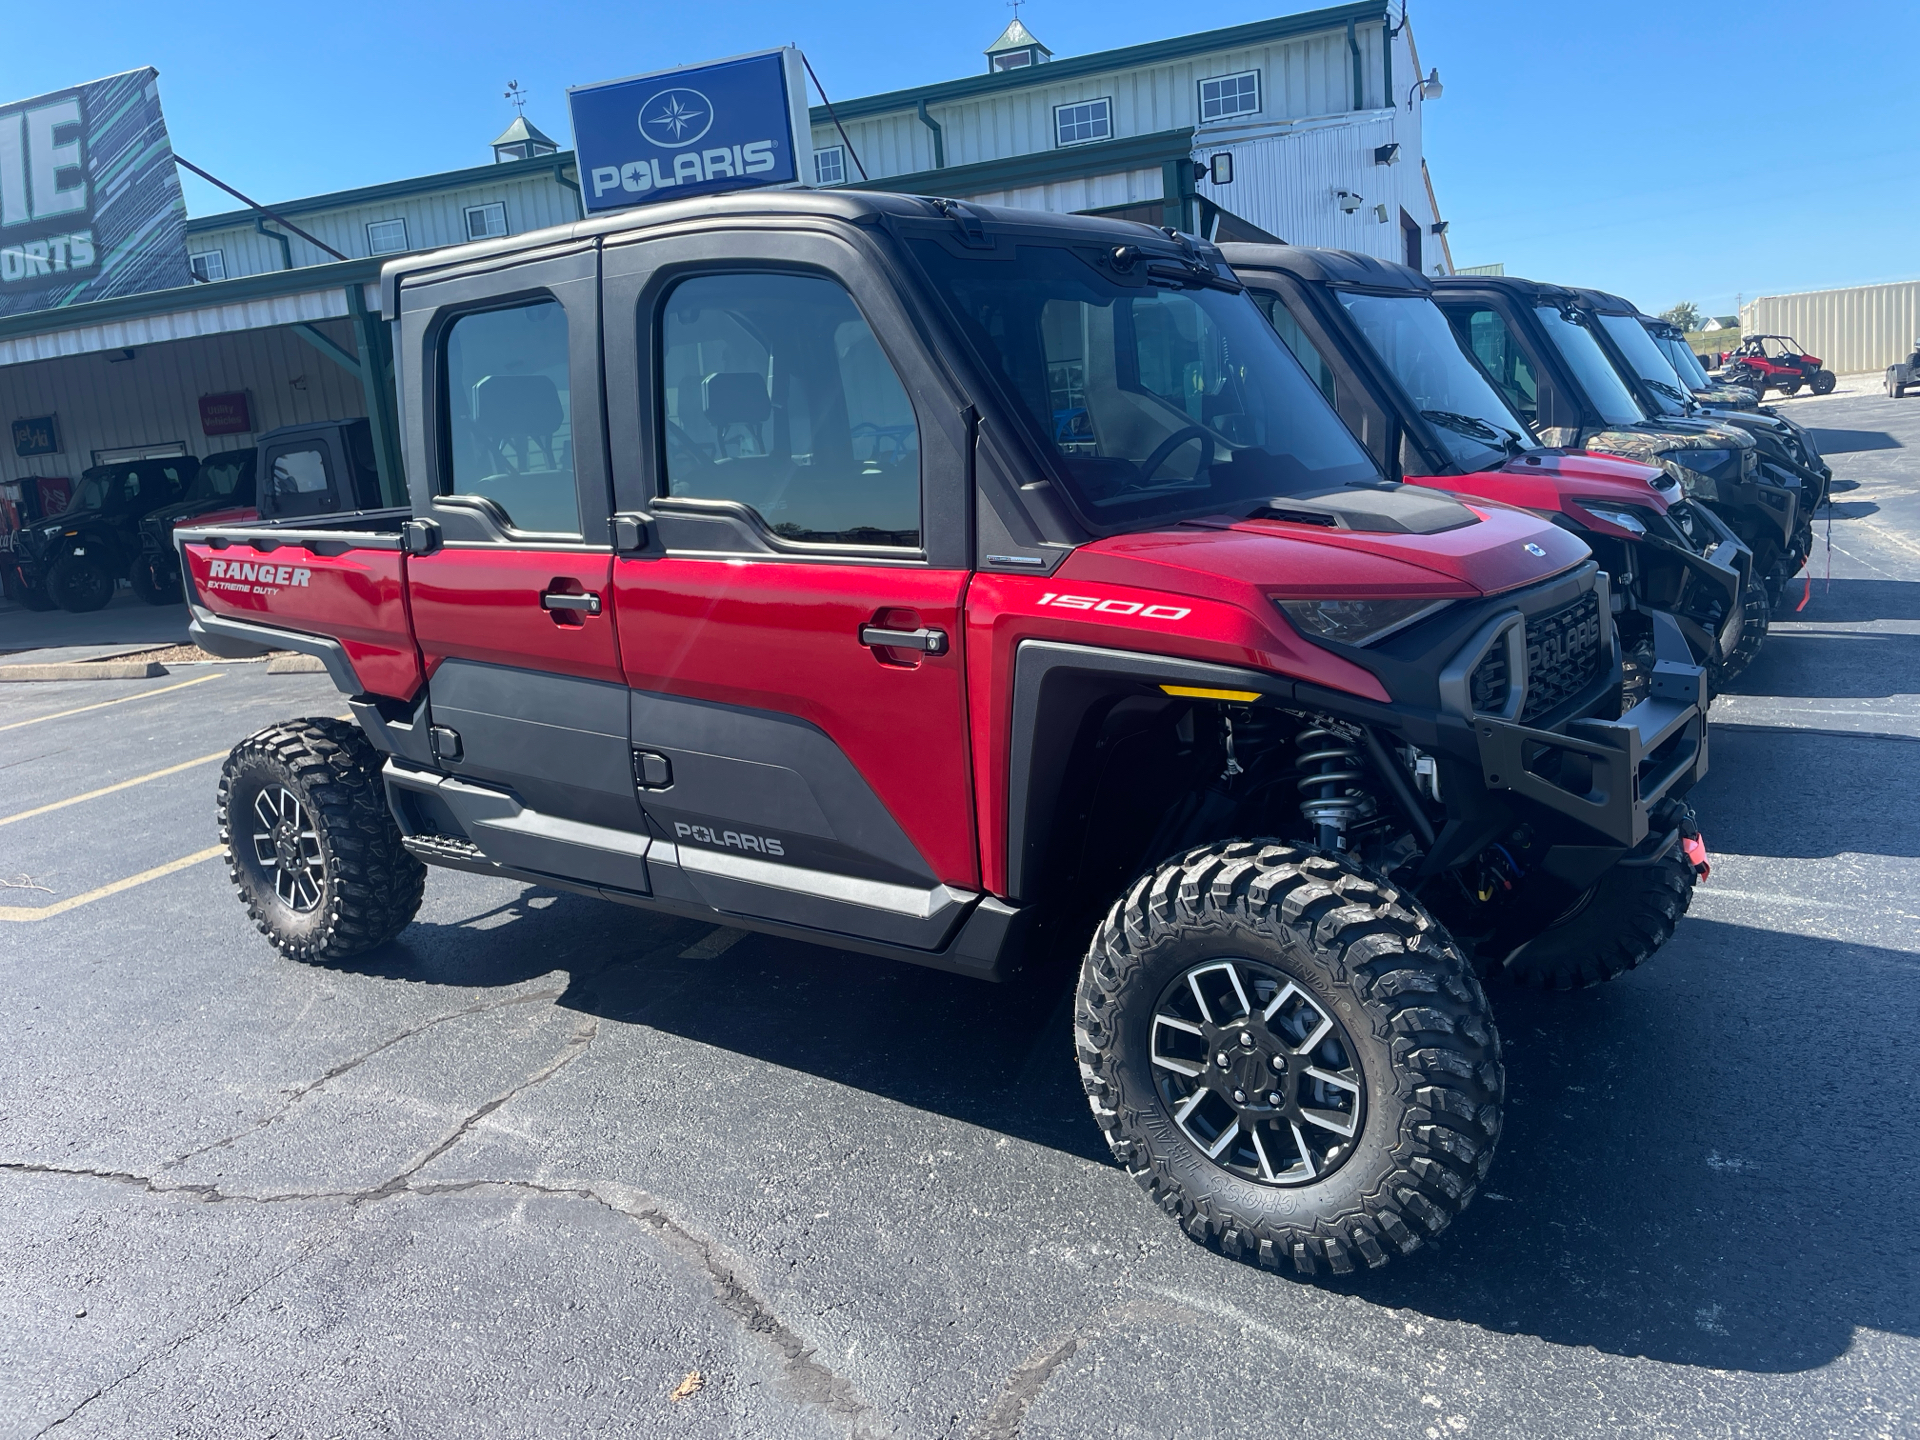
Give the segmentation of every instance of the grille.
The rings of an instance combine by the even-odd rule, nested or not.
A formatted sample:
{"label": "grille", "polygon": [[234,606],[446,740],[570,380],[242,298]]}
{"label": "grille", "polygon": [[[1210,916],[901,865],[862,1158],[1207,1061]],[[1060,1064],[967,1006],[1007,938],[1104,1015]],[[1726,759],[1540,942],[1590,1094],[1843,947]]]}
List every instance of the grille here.
{"label": "grille", "polygon": [[1477,712],[1496,713],[1506,704],[1510,688],[1506,644],[1504,639],[1493,647],[1474,669],[1470,678],[1471,707]]}
{"label": "grille", "polygon": [[1588,591],[1575,601],[1557,610],[1529,618],[1526,624],[1528,663],[1527,697],[1520,716],[1521,723],[1528,723],[1555,709],[1591,682],[1600,667],[1602,652],[1602,630],[1597,591]]}

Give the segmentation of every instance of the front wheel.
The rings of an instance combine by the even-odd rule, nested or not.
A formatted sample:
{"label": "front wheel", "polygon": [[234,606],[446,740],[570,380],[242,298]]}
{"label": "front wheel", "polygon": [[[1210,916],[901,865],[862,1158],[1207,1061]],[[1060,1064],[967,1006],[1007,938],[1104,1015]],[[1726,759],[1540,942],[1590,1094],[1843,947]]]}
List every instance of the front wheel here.
{"label": "front wheel", "polygon": [[1714,694],[1720,693],[1755,661],[1761,652],[1770,624],[1772,607],[1767,586],[1756,578],[1748,581],[1742,592],[1743,622],[1740,638],[1732,654],[1709,668],[1709,681]]}
{"label": "front wheel", "polygon": [[1653,863],[1623,863],[1615,866],[1583,894],[1578,896],[1539,933],[1491,968],[1504,978],[1519,985],[1562,991],[1587,987],[1608,981],[1646,961],[1671,938],[1679,918],[1688,910],[1695,882],[1695,870],[1679,847]]}
{"label": "front wheel", "polygon": [[51,569],[47,583],[48,594],[59,607],[72,613],[87,613],[103,608],[112,600],[117,584],[115,576],[94,556],[70,554],[61,558]]}
{"label": "front wheel", "polygon": [[1822,396],[1829,394],[1834,390],[1836,383],[1836,378],[1832,372],[1824,369],[1820,369],[1815,371],[1809,380],[1809,387],[1815,395]]}
{"label": "front wheel", "polygon": [[1469,1203],[1490,1165],[1500,1130],[1504,1080],[1499,1041],[1482,988],[1458,948],[1410,895],[1344,858],[1278,842],[1237,841],[1195,849],[1136,881],[1102,921],[1084,963],[1075,1002],[1076,1048],[1089,1103],[1115,1157],[1149,1196],[1192,1237],[1238,1259],[1309,1274],[1380,1266],[1439,1234]]}
{"label": "front wheel", "polygon": [[179,573],[150,557],[144,555],[135,561],[129,573],[129,583],[135,594],[146,603],[157,607],[184,603],[184,592]]}
{"label": "front wheel", "polygon": [[3,588],[6,598],[14,600],[30,612],[47,612],[56,608],[56,603],[41,584],[30,584],[18,567],[5,570]]}
{"label": "front wheel", "polygon": [[224,765],[218,791],[218,822],[232,880],[257,927],[280,951],[297,960],[326,963],[353,956],[388,941],[411,921],[423,898],[425,867],[404,848],[385,796],[379,755],[355,726],[332,718],[312,718],[271,726],[236,745]]}

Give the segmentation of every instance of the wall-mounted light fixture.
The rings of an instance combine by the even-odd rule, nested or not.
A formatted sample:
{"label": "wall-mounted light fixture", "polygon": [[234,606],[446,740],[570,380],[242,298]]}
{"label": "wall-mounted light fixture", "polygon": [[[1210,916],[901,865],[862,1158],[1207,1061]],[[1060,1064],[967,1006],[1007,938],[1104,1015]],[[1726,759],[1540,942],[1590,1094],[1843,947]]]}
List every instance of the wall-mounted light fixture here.
{"label": "wall-mounted light fixture", "polygon": [[1444,220],[1438,220],[1432,224],[1429,228],[1431,234],[1438,236],[1446,234],[1450,226],[1450,221]]}
{"label": "wall-mounted light fixture", "polygon": [[1209,168],[1211,183],[1215,185],[1224,185],[1232,183],[1234,171],[1234,158],[1231,152],[1221,152],[1210,157]]}
{"label": "wall-mounted light fixture", "polygon": [[1400,142],[1391,142],[1374,148],[1374,163],[1380,165],[1394,165],[1397,161],[1401,147]]}
{"label": "wall-mounted light fixture", "polygon": [[1389,211],[1387,205],[1383,203],[1378,203],[1373,208],[1378,223],[1385,224],[1389,222]]}
{"label": "wall-mounted light fixture", "polygon": [[1335,189],[1334,197],[1340,209],[1349,214],[1356,212],[1364,202],[1363,197],[1356,193],[1343,189]]}
{"label": "wall-mounted light fixture", "polygon": [[1413,97],[1416,92],[1424,99],[1438,99],[1443,95],[1444,89],[1435,66],[1426,79],[1416,81],[1409,91],[1407,106],[1411,111],[1413,107]]}

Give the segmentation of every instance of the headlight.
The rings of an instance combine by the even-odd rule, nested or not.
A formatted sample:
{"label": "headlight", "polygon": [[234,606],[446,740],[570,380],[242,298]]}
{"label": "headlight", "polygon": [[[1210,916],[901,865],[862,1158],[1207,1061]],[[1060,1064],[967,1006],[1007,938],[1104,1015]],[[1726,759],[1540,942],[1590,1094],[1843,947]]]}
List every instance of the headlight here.
{"label": "headlight", "polygon": [[1668,452],[1667,457],[1683,467],[1704,475],[1713,476],[1724,466],[1735,452],[1724,449],[1685,449]]}
{"label": "headlight", "polygon": [[1449,599],[1355,599],[1347,600],[1275,599],[1276,604],[1305,635],[1356,646],[1369,645],[1454,603]]}
{"label": "headlight", "polygon": [[1642,520],[1630,510],[1602,505],[1582,500],[1573,502],[1596,519],[1626,531],[1636,536],[1643,536],[1647,531]]}

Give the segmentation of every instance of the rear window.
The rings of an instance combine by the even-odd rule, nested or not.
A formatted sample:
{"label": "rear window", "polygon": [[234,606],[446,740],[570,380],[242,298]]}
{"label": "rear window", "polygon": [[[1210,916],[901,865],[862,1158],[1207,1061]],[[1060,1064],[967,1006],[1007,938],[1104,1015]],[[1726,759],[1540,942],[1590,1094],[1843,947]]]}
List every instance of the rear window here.
{"label": "rear window", "polygon": [[961,331],[1081,513],[1094,528],[1112,530],[1196,514],[1241,512],[1267,498],[1380,480],[1380,473],[1319,388],[1245,294],[1166,275],[1149,284],[1123,282],[1066,247],[1022,244],[1012,262],[958,257],[934,240],[920,240],[914,247]]}

